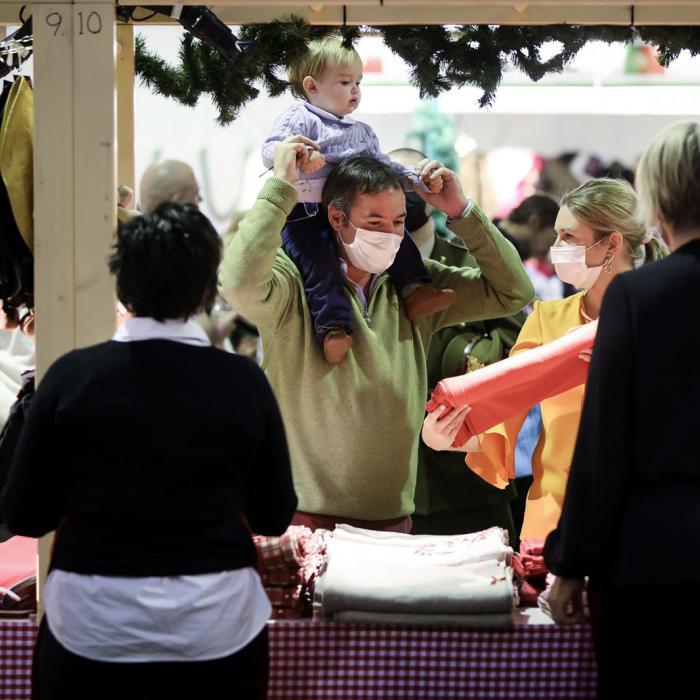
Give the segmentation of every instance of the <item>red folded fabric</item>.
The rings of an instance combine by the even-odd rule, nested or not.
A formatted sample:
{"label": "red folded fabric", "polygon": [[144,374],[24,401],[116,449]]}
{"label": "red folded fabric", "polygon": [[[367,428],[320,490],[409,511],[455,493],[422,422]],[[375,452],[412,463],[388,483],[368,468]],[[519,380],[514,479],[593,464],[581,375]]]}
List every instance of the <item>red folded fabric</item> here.
{"label": "red folded fabric", "polygon": [[548,571],[543,559],[542,555],[522,555],[521,560],[525,573],[525,577],[529,579],[531,578],[542,577],[546,575]]}
{"label": "red folded fabric", "polygon": [[273,607],[279,607],[303,610],[306,603],[305,590],[301,585],[293,588],[273,587],[266,587],[265,589],[268,596]]}
{"label": "red folded fabric", "polygon": [[33,538],[15,536],[0,544],[0,586],[9,590],[16,584],[36,574],[37,564],[37,540]]}
{"label": "red folded fabric", "polygon": [[532,556],[542,555],[544,548],[544,540],[538,539],[526,538],[521,540],[520,545],[520,551],[521,555],[534,555]]}
{"label": "red folded fabric", "polygon": [[523,539],[520,544],[520,555],[519,559],[524,570],[524,577],[528,580],[545,576],[548,572],[543,556],[544,541],[536,539]]}
{"label": "red folded fabric", "polygon": [[544,583],[540,586],[536,585],[529,581],[523,581],[518,590],[520,606],[525,607],[537,607],[538,603],[538,598],[544,590]]}
{"label": "red folded fabric", "polygon": [[281,568],[275,568],[263,572],[261,576],[264,587],[272,586],[291,587],[304,583],[300,569],[292,570]]}
{"label": "red folded fabric", "polygon": [[311,613],[305,609],[293,608],[273,607],[270,619],[298,619],[306,617],[311,617]]}
{"label": "red folded fabric", "polygon": [[253,538],[261,560],[263,572],[267,572],[276,568],[296,570],[303,562],[305,554],[305,544],[312,535],[311,529],[302,526],[290,526],[281,537],[269,537],[257,535]]}
{"label": "red folded fabric", "polygon": [[597,328],[597,321],[579,327],[560,338],[544,345],[520,353],[467,374],[442,380],[437,385],[426,407],[429,412],[470,405],[472,409],[465,419],[453,443],[454,448],[463,445],[469,438],[525,411],[543,400],[585,383],[588,373],[589,363],[578,357],[581,352],[592,348]]}

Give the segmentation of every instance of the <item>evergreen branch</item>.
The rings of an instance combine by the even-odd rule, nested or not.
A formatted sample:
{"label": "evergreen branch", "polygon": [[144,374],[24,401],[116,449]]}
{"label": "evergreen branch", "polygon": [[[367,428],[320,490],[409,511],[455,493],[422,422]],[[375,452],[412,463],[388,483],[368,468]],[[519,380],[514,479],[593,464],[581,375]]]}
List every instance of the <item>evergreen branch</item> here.
{"label": "evergreen branch", "polygon": [[[419,91],[421,97],[435,97],[452,87],[472,85],[484,91],[479,101],[482,107],[492,103],[509,61],[535,82],[548,74],[562,71],[586,43],[593,41],[633,43],[639,39],[658,48],[660,64],[667,65],[687,48],[693,56],[700,54],[700,27],[639,27],[550,25],[546,26],[507,26],[465,25],[450,29],[439,25],[364,27],[382,37],[386,46],[410,66],[410,81]],[[361,27],[343,27],[311,26],[299,17],[291,16],[268,24],[244,25],[240,31],[241,39],[254,44],[236,72],[217,52],[188,33],[183,38],[177,67],[170,66],[156,54],[148,50],[142,36],[136,37],[136,72],[142,83],[156,92],[188,106],[195,106],[201,94],[209,94],[219,110],[218,123],[229,124],[245,104],[260,93],[254,85],[260,81],[271,96],[283,95],[289,84],[282,76],[303,53],[309,41],[333,34],[342,37],[345,46],[350,47],[360,39]],[[561,45],[556,54],[544,61],[541,56],[542,45],[553,41]]]}

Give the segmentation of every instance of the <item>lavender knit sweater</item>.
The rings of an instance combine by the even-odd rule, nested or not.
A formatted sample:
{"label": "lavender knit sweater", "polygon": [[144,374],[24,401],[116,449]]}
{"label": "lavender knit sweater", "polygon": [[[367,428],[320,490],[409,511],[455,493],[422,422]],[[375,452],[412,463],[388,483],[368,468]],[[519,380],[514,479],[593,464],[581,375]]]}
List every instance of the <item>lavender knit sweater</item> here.
{"label": "lavender knit sweater", "polygon": [[295,184],[299,197],[299,201],[321,202],[320,194],[327,178],[337,164],[347,158],[360,155],[370,156],[390,166],[401,179],[405,189],[415,188],[425,192],[429,191],[425,184],[416,174],[413,168],[391,161],[381,150],[377,136],[370,126],[346,116],[339,118],[305,101],[300,99],[284,111],[274,122],[271,133],[264,142],[262,149],[263,164],[268,168],[272,167],[275,145],[291,135],[303,135],[318,143],[322,154],[326,160],[326,165],[315,173],[303,176],[301,180]]}

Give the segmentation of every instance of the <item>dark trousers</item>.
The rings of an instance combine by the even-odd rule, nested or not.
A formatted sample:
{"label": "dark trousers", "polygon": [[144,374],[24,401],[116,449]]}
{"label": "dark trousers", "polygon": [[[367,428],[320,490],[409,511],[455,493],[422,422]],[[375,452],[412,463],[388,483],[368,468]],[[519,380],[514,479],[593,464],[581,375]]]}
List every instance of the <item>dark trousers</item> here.
{"label": "dark trousers", "polygon": [[186,662],[116,663],[94,661],[74,654],[64,648],[51,633],[44,618],[41,623],[35,651],[32,675],[32,700],[193,700],[200,697],[209,700],[262,700],[266,697],[269,659],[267,627],[243,649],[230,656],[210,661]]}
{"label": "dark trousers", "polygon": [[[691,696],[696,682],[696,670],[698,661],[697,640],[700,627],[700,584],[669,584],[588,590],[599,675],[598,696],[601,700],[621,700],[625,698],[656,700],[673,700]],[[663,566],[663,553],[655,553],[651,566]]]}
{"label": "dark trousers", "polygon": [[490,504],[485,506],[455,511],[439,512],[426,515],[413,514],[413,527],[410,534],[419,535],[454,535],[475,532],[497,526],[507,530],[509,535],[509,543],[516,536],[509,502]]}
{"label": "dark trousers", "polygon": [[[301,203],[296,205],[288,217],[286,225],[282,232],[282,248],[296,265],[302,277],[308,304],[317,337],[320,343],[331,328],[343,328],[350,334],[354,332],[351,310],[343,288],[343,279],[340,269],[335,236],[328,222],[326,210],[318,204]],[[429,284],[431,280],[424,266],[420,252],[410,236],[405,234],[393,264],[387,269],[400,293],[408,284]]]}

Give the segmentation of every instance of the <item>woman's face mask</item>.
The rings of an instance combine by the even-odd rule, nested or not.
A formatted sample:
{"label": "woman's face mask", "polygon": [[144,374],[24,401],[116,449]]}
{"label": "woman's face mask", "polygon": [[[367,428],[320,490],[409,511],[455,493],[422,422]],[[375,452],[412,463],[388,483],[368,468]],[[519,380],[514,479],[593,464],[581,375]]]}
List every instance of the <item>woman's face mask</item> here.
{"label": "woman's face mask", "polygon": [[561,241],[550,248],[550,257],[557,275],[562,282],[568,283],[579,289],[590,289],[596,282],[602,270],[602,266],[588,267],[586,263],[586,252],[606,239],[602,239],[589,247],[581,245],[572,245]]}
{"label": "woman's face mask", "polygon": [[373,231],[357,227],[346,217],[347,222],[355,229],[355,237],[353,242],[349,244],[340,239],[349,261],[353,266],[361,270],[375,274],[383,273],[390,267],[394,260],[402,241],[402,237],[391,232]]}

